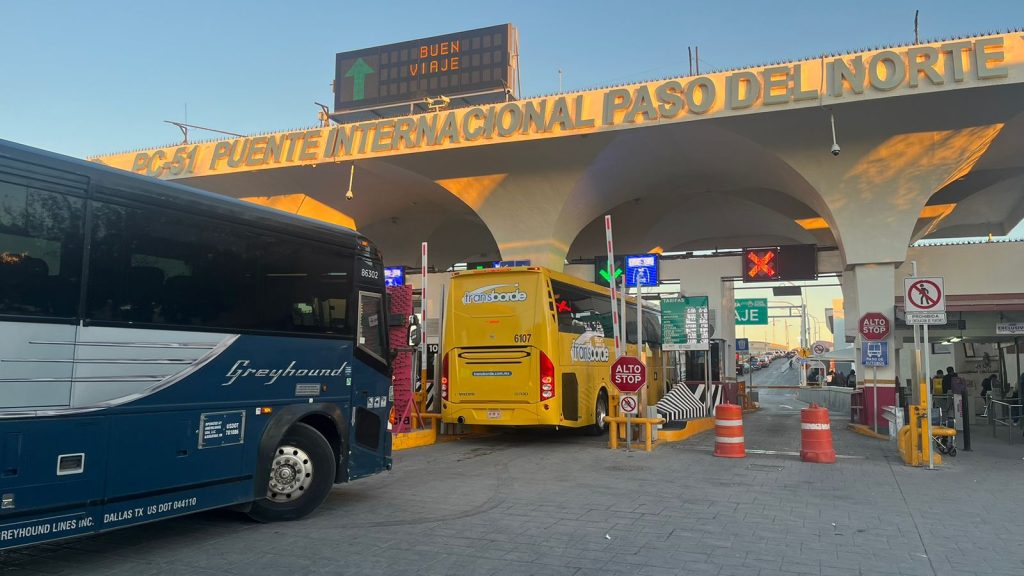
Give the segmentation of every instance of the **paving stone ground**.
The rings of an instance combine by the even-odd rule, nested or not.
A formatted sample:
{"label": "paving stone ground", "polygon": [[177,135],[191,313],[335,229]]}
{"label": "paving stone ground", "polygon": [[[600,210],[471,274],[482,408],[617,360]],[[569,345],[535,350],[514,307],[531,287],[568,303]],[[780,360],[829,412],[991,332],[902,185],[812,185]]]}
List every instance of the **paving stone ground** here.
{"label": "paving stone ground", "polygon": [[751,455],[744,459],[713,458],[711,432],[682,443],[660,445],[653,453],[609,451],[604,440],[566,432],[514,432],[454,441],[396,454],[394,472],[337,487],[320,511],[303,521],[263,526],[227,511],[204,513],[103,534],[0,554],[0,574],[149,575],[369,574],[424,575],[760,575],[1024,575],[1024,526],[1019,495],[1024,472],[1024,442],[1009,446],[1004,435],[995,441],[988,430],[974,433],[975,451],[962,453],[936,472],[903,467],[893,445],[848,432],[841,418],[833,419],[835,449],[843,457],[834,465],[807,464],[783,452],[799,450],[799,402],[787,391],[764,392],[761,412],[744,416],[748,448],[784,453]]}

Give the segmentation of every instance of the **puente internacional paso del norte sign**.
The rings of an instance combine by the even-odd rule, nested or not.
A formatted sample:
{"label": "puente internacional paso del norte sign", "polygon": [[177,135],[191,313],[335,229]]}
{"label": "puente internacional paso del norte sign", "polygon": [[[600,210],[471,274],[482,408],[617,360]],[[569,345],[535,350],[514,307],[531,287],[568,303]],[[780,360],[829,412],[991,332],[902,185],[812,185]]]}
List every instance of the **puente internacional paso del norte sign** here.
{"label": "puente internacional paso del norte sign", "polygon": [[1009,34],[820,58],[785,64],[666,80],[369,121],[103,156],[94,160],[133,172],[169,179],[392,155],[441,148],[451,148],[546,138],[777,109],[823,105],[888,96],[900,92],[940,91],[944,86],[996,83],[1008,78],[1007,59],[1024,55],[1024,36]]}

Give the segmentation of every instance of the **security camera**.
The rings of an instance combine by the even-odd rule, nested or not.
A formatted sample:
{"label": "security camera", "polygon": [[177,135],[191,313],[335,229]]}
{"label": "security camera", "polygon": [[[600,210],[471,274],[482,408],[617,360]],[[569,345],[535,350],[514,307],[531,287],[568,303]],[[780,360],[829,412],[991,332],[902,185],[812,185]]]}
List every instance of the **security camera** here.
{"label": "security camera", "polygon": [[[350,189],[346,192],[345,196],[346,200],[352,200],[354,197],[353,191]],[[833,152],[834,154],[838,154],[838,150],[836,146]]]}
{"label": "security camera", "polygon": [[834,143],[831,148],[831,152],[833,156],[839,156],[841,152],[841,149],[839,145]]}

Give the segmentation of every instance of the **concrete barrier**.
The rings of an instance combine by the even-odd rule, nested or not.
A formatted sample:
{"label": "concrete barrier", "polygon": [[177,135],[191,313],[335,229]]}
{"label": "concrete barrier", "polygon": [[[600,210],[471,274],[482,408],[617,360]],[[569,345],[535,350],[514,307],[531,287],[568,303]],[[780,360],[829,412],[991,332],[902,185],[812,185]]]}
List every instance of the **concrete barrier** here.
{"label": "concrete barrier", "polygon": [[845,418],[850,416],[850,398],[855,390],[850,388],[836,387],[825,386],[827,387],[815,387],[799,388],[797,396],[799,400],[808,404],[815,403],[828,409],[830,413],[842,414]]}

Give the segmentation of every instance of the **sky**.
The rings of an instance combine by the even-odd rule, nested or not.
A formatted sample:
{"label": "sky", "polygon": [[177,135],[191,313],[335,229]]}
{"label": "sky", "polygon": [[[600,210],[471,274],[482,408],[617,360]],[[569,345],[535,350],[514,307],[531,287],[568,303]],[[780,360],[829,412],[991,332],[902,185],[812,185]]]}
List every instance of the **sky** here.
{"label": "sky", "polygon": [[[589,1],[447,2],[378,1],[290,2],[255,0],[180,1],[175,2],[10,0],[4,3],[0,33],[0,138],[80,157],[178,143],[182,136],[166,119],[247,134],[317,125],[315,101],[331,104],[335,53],[503,23],[513,23],[519,31],[521,97],[548,94],[562,89],[575,90],[687,74],[687,46],[699,46],[701,71],[757,65],[914,40],[914,11],[919,8],[921,41],[1024,27],[1024,1],[993,0],[980,5],[962,0],[909,3],[896,0],[844,2],[683,1],[658,3]],[[1024,226],[1018,226],[1013,234],[1024,237]]]}
{"label": "sky", "polygon": [[179,142],[180,131],[163,120],[184,121],[186,105],[189,123],[244,134],[316,125],[317,102],[331,103],[334,53],[508,22],[519,29],[522,97],[558,92],[560,68],[565,91],[685,74],[688,70],[687,46],[699,46],[702,71],[809,57],[826,52],[848,51],[913,40],[914,9],[919,7],[921,40],[996,31],[1024,25],[1024,1],[989,1],[983,9],[964,0],[917,2],[862,0],[855,2],[669,2],[657,3],[589,1],[447,2],[378,1],[290,2],[254,0],[151,2],[108,0],[100,2],[35,0],[5,2],[0,29],[0,138],[81,157]]}

